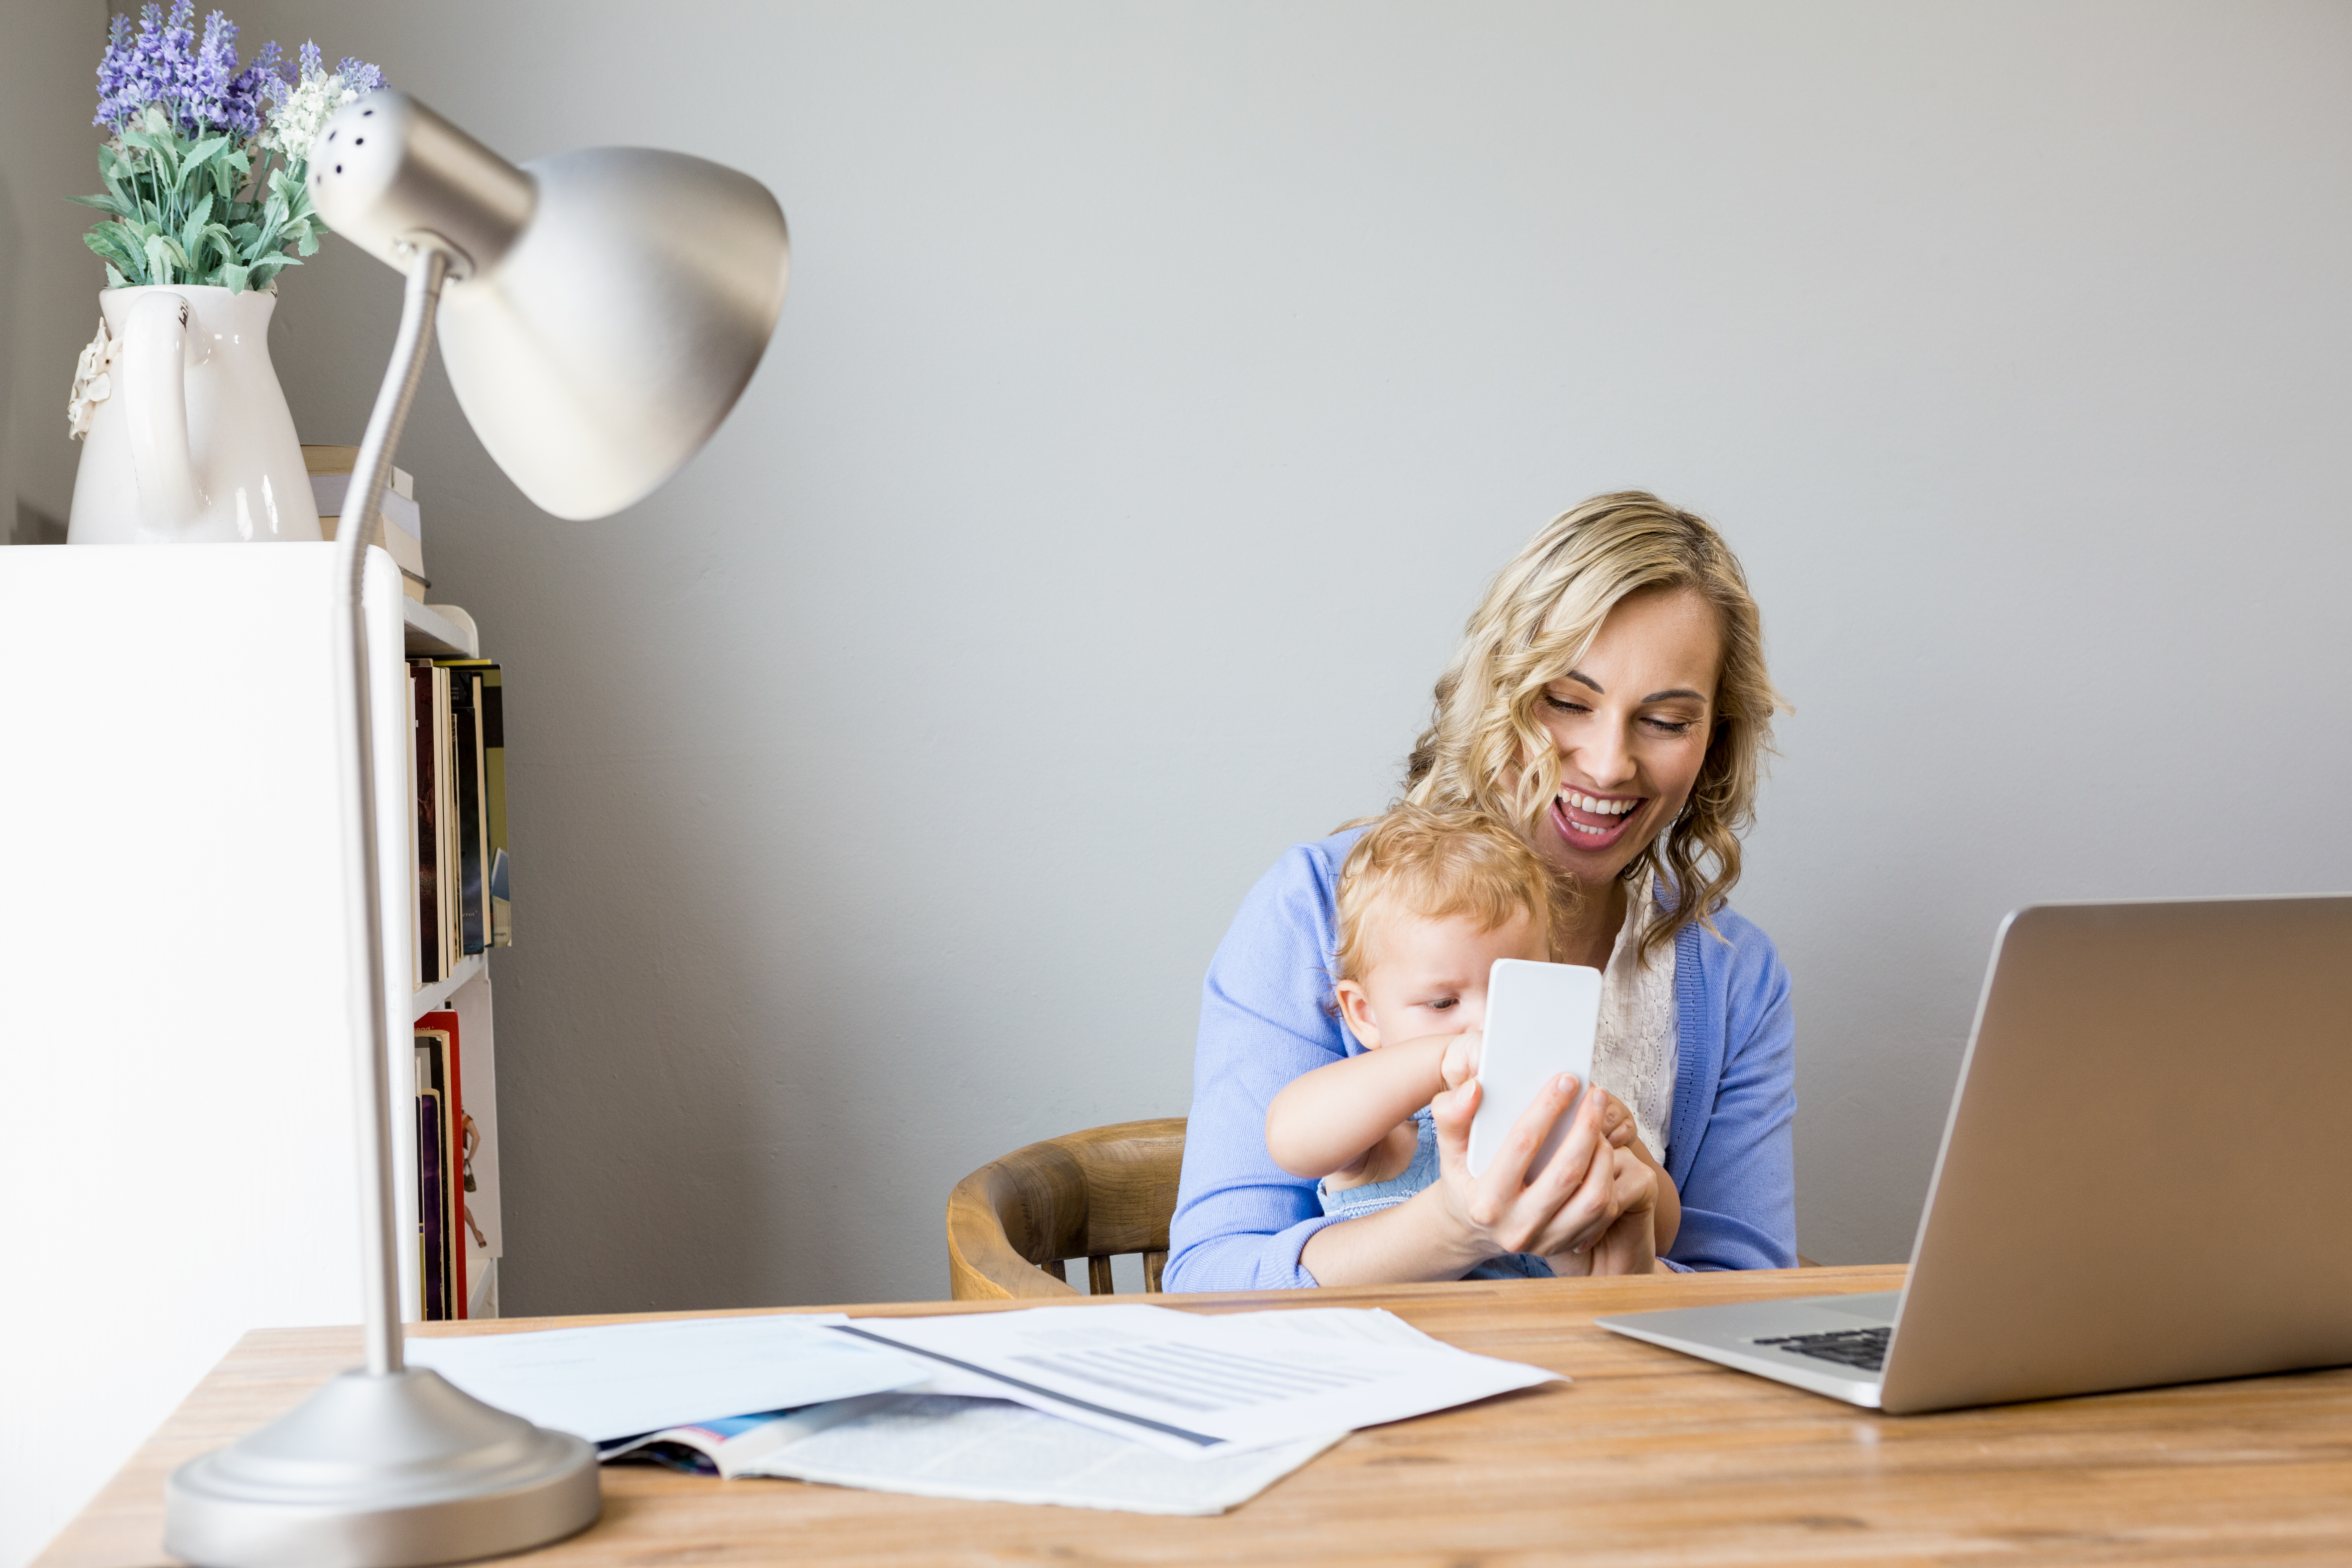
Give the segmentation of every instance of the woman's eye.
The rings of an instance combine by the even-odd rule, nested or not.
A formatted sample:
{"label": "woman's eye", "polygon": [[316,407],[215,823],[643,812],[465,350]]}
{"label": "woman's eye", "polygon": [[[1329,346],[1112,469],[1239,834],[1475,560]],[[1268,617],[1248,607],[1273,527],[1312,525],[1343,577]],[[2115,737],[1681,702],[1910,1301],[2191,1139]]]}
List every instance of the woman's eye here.
{"label": "woman's eye", "polygon": [[1574,701],[1558,697],[1547,692],[1544,700],[1549,708],[1556,711],[1573,713],[1580,713],[1589,711],[1584,706]]}
{"label": "woman's eye", "polygon": [[1652,719],[1646,721],[1655,730],[1664,734],[1678,736],[1688,733],[1694,728],[1696,721],[1688,720],[1676,721],[1659,719]]}

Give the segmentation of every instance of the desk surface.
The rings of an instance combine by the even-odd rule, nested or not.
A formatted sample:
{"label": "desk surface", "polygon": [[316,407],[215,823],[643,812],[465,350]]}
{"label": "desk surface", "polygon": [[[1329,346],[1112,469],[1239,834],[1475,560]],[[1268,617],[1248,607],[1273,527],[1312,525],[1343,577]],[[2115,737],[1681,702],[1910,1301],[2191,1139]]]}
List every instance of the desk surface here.
{"label": "desk surface", "polygon": [[[1355,1435],[1257,1498],[1220,1519],[1160,1518],[869,1493],[778,1480],[720,1482],[640,1466],[605,1468],[604,1519],[586,1533],[522,1561],[568,1568],[755,1563],[897,1565],[989,1562],[1126,1564],[1507,1563],[1536,1559],[1647,1564],[1946,1563],[1967,1557],[2059,1563],[2352,1560],[2352,1369],[1932,1415],[1886,1418],[1594,1329],[1593,1317],[1666,1306],[1895,1287],[1900,1268],[1847,1268],[1780,1273],[1588,1281],[1511,1281],[1162,1300],[1206,1310],[1267,1306],[1381,1306],[1462,1348],[1553,1367],[1576,1380]],[[259,1330],[241,1342],[39,1561],[43,1568],[122,1568],[160,1563],[162,1480],[172,1468],[289,1407],[319,1381],[359,1359],[356,1329]],[[848,1308],[870,1316],[1011,1308],[1010,1302]],[[580,1319],[457,1325],[425,1331],[495,1331],[626,1319]]]}

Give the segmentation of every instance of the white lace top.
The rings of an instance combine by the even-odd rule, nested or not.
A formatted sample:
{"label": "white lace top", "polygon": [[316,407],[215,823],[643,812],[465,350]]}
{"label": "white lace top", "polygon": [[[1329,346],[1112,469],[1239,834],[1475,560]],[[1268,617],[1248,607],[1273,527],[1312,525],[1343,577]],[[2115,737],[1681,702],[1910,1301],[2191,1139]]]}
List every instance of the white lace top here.
{"label": "white lace top", "polygon": [[1593,1081],[1622,1100],[1633,1113],[1641,1139],[1662,1166],[1665,1160],[1677,1072],[1678,1051],[1675,947],[1669,943],[1643,963],[1638,956],[1639,939],[1657,917],[1654,877],[1646,876],[1629,891],[1628,910],[1603,973],[1601,1002],[1592,1068]]}

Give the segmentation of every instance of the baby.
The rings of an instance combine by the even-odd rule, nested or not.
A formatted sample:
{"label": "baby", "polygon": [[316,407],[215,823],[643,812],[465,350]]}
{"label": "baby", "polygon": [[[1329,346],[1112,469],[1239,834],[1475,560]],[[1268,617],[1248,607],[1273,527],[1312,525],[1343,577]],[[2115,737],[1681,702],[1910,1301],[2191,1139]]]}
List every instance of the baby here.
{"label": "baby", "polygon": [[[1505,826],[1476,811],[1406,805],[1377,820],[1354,845],[1342,868],[1338,891],[1337,1008],[1365,1053],[1311,1071],[1287,1084],[1269,1106],[1265,1136],[1275,1163],[1295,1176],[1316,1178],[1324,1212],[1353,1217],[1395,1206],[1440,1179],[1435,1134],[1428,1106],[1436,1094],[1468,1084],[1475,1076],[1489,972],[1497,958],[1548,961],[1574,895],[1535,852]],[[1675,1186],[1638,1136],[1633,1117],[1620,1100],[1596,1086],[1600,1124],[1609,1142],[1595,1160],[1638,1161],[1655,1173],[1656,1199],[1649,1235],[1619,1235],[1643,1226],[1630,1211],[1605,1240],[1612,1266],[1645,1272],[1678,1231],[1680,1205]],[[1503,1255],[1472,1270],[1470,1279],[1589,1273],[1592,1247],[1577,1256]]]}

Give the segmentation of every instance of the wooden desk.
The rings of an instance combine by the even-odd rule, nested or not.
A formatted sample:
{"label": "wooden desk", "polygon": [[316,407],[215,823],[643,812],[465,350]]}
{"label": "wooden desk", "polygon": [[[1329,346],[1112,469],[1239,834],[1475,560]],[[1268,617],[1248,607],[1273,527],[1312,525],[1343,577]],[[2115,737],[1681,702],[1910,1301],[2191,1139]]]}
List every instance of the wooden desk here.
{"label": "wooden desk", "polygon": [[[640,1467],[607,1468],[600,1524],[527,1561],[590,1568],[676,1564],[1195,1563],[1486,1563],[1590,1561],[1635,1564],[2010,1562],[2108,1563],[2352,1561],[2352,1369],[1937,1415],[1886,1418],[1606,1333],[1592,1317],[1666,1306],[1895,1287],[1899,1267],[1679,1279],[1485,1282],[1290,1294],[1166,1298],[1201,1310],[1285,1305],[1380,1305],[1460,1347],[1553,1367],[1576,1380],[1354,1436],[1223,1518],[1171,1519],[869,1493],[775,1480],[718,1481]],[[356,1330],[312,1328],[248,1334],[40,1560],[45,1568],[120,1568],[160,1563],[162,1485],[169,1468],[284,1410],[320,1380],[359,1359]],[[1009,1309],[1010,1302],[852,1307],[852,1312],[897,1315]],[[427,1331],[496,1331],[552,1325],[545,1319]]]}

